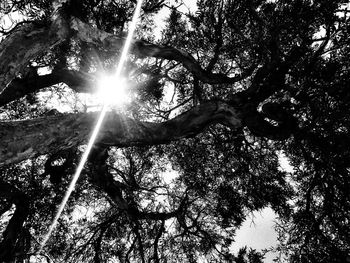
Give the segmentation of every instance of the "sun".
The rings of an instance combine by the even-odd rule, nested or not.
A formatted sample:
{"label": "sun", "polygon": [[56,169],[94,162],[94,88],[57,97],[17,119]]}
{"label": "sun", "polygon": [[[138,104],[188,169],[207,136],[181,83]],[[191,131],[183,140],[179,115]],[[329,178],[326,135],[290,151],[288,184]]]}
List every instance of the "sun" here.
{"label": "sun", "polygon": [[128,91],[126,78],[120,76],[112,75],[102,75],[98,78],[97,89],[97,95],[98,99],[102,101],[105,104],[116,106],[120,106],[124,104],[129,100],[129,96]]}

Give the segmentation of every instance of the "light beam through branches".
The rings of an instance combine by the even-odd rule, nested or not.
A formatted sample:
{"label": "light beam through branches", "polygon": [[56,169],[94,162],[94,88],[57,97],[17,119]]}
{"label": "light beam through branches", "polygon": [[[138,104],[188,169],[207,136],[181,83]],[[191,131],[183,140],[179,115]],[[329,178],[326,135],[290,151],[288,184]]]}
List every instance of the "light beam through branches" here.
{"label": "light beam through branches", "polygon": [[[56,214],[52,223],[49,228],[48,232],[44,237],[41,243],[38,253],[42,251],[56,226],[59,218],[69,198],[75,187],[77,181],[81,173],[88,158],[90,152],[94,144],[102,124],[104,118],[106,114],[109,104],[106,100],[102,107],[101,112],[98,119],[88,143],[87,147],[83,154],[79,164],[70,184]],[[138,0],[133,16],[130,26],[128,34],[125,42],[115,74],[115,78],[120,78],[122,70],[125,63],[137,22],[141,10],[142,0]]]}

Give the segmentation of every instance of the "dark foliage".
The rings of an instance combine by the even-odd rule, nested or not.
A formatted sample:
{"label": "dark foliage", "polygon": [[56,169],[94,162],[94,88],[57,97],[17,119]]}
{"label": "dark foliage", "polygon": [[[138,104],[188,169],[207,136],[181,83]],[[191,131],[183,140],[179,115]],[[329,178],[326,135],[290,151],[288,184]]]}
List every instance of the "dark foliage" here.
{"label": "dark foliage", "polygon": [[[125,68],[133,100],[122,108],[112,109],[136,120],[157,123],[169,120],[209,101],[223,102],[235,109],[233,115],[238,124],[234,129],[221,120],[209,122],[204,129],[189,130],[185,138],[172,138],[161,145],[134,145],[122,147],[100,143],[95,145],[81,176],[52,236],[43,251],[37,251],[77,166],[84,147],[70,147],[0,167],[0,262],[9,262],[167,262],[216,262],[259,263],[264,261],[265,252],[243,247],[235,256],[232,252],[236,231],[251,213],[270,206],[277,215],[278,244],[273,250],[277,254],[276,262],[314,262],[341,263],[350,262],[350,136],[350,11],[348,1],[314,0],[243,0],[229,1],[197,0],[197,11],[185,11],[182,1],[144,1],[141,18],[134,38],[142,42],[135,42]],[[113,71],[121,53],[109,42],[84,41],[75,36],[80,33],[70,29],[65,40],[30,60],[11,82],[14,87],[24,87],[9,95],[6,90],[0,92],[0,122],[85,113],[95,109],[81,93],[91,92],[95,73]],[[137,1],[85,0],[58,1],[36,0],[8,0],[6,4],[0,4],[0,16],[5,18],[14,13],[20,18],[9,27],[2,27],[0,33],[2,44],[24,25],[38,26],[43,32],[52,22],[53,12],[59,12],[65,22],[77,19],[93,29],[124,38]],[[157,22],[155,16],[168,10],[164,28],[156,36],[153,29]],[[295,170],[291,173],[281,170],[279,160],[284,155]],[[34,90],[48,73],[50,84]],[[193,112],[193,119],[203,113]],[[188,128],[173,126],[174,130]],[[59,79],[67,71],[70,75]]]}

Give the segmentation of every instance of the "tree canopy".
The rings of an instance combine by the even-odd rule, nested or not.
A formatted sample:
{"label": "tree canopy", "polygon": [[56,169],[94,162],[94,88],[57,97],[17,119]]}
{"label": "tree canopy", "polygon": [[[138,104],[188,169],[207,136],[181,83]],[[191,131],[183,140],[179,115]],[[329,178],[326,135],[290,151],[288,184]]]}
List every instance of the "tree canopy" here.
{"label": "tree canopy", "polygon": [[[350,81],[350,8],[347,0],[197,0],[196,9],[190,9],[180,0],[145,0],[123,73],[127,83],[129,100],[121,106],[110,106],[88,160],[55,230],[43,250],[39,251],[40,242],[48,229],[78,164],[97,119],[101,104],[96,98],[99,78],[115,71],[137,1],[117,0],[6,0],[0,3],[0,190],[0,262],[103,262],[263,262],[264,252],[243,247],[236,255],[232,251],[236,231],[251,213],[270,206],[277,215],[278,244],[274,249],[277,262],[350,262]],[[281,169],[279,160],[283,154],[295,170],[289,173]],[[164,28],[157,32],[160,15],[164,21]]]}

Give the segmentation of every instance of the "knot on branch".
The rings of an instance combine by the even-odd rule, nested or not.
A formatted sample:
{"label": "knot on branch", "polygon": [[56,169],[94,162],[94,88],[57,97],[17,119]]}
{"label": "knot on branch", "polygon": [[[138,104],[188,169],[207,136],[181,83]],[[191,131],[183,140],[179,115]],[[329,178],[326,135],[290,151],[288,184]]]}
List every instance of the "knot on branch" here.
{"label": "knot on branch", "polygon": [[286,139],[292,135],[297,125],[296,119],[295,119],[290,111],[286,106],[286,103],[267,103],[262,106],[260,113],[253,105],[247,105],[243,111],[243,115],[244,123],[254,135],[268,138],[274,140],[282,140]]}
{"label": "knot on branch", "polygon": [[66,150],[68,151],[62,151],[54,154],[49,157],[45,164],[45,170],[44,175],[49,175],[50,177],[50,181],[54,186],[58,186],[61,182],[64,176],[70,172],[70,171],[73,167],[75,157],[75,153],[71,150]]}

